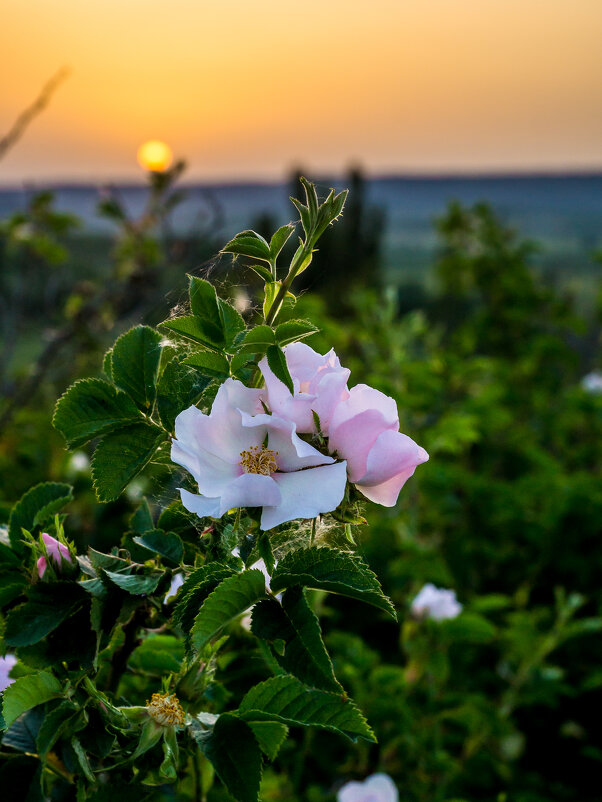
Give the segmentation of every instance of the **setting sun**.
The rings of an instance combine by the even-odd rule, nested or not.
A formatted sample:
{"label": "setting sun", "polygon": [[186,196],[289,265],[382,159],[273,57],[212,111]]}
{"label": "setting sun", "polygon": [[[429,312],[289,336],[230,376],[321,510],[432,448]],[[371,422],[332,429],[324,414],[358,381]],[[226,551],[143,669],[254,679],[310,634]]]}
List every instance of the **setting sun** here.
{"label": "setting sun", "polygon": [[161,141],[155,140],[150,140],[141,145],[137,153],[137,158],[138,162],[144,169],[155,172],[163,172],[168,169],[172,162],[173,158],[172,150],[168,145]]}

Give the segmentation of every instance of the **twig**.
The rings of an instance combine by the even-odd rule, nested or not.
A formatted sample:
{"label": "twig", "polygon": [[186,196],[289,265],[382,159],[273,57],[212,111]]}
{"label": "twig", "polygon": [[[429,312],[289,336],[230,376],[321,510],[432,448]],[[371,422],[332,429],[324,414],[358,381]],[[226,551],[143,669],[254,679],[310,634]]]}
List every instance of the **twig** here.
{"label": "twig", "polygon": [[48,104],[52,96],[59,86],[69,75],[71,71],[68,67],[62,67],[43,87],[35,101],[20,114],[6,135],[0,139],[0,159],[2,159],[6,154],[17,142],[22,136],[26,129],[36,116],[40,114]]}

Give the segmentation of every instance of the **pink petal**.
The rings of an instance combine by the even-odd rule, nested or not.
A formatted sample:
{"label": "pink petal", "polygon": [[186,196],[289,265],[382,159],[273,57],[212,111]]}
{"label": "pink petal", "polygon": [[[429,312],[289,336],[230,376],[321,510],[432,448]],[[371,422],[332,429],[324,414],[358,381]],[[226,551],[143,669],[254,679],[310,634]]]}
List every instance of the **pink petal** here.
{"label": "pink petal", "polygon": [[[356,486],[361,493],[370,500],[384,506],[391,507],[395,505],[400,491],[405,483],[413,474],[417,465],[422,463],[428,460],[428,455],[425,450],[416,445],[417,452],[416,457],[416,462],[413,458],[409,465],[402,469],[396,474],[387,480],[379,484],[369,484],[357,483]],[[372,459],[372,452],[369,458]]]}
{"label": "pink petal", "polygon": [[[368,409],[342,422],[335,427],[333,418],[329,439],[329,450],[347,461],[350,482],[356,482],[362,478],[366,472],[369,453],[379,435],[387,428],[382,413],[375,409]],[[344,402],[338,406],[342,406],[347,402]]]}
{"label": "pink petal", "polygon": [[396,403],[394,399],[367,385],[361,384],[351,388],[347,399],[339,404],[333,414],[331,424],[331,431],[335,429],[344,422],[368,410],[373,410],[380,413],[382,421],[382,430],[389,428],[398,428],[399,422]]}
{"label": "pink petal", "polygon": [[281,492],[273,477],[260,474],[247,473],[240,476],[229,484],[222,495],[220,501],[220,517],[226,513],[229,509],[243,507],[260,507],[266,505],[278,505],[281,500]]}
{"label": "pink petal", "polygon": [[[171,457],[172,461],[186,469],[194,478],[197,483],[200,493],[209,497],[218,497],[231,481],[242,473],[242,469],[238,463],[229,462],[203,449],[197,445],[193,449],[185,441],[172,440]],[[240,452],[236,455],[240,461]]]}
{"label": "pink petal", "polygon": [[44,556],[40,556],[37,561],[36,566],[37,564],[37,570],[39,578],[42,578],[46,570],[47,566],[47,561]]}
{"label": "pink petal", "polygon": [[196,514],[201,518],[207,517],[220,518],[219,512],[220,502],[220,498],[209,498],[191,493],[183,488],[179,488],[182,503],[185,509]]}
{"label": "pink petal", "polygon": [[357,480],[363,485],[377,485],[387,481],[395,476],[428,460],[428,454],[409,437],[398,431],[386,430],[377,437],[368,455],[365,474]]}
{"label": "pink petal", "polygon": [[268,448],[278,453],[276,459],[280,471],[293,471],[306,467],[311,467],[323,464],[330,464],[335,461],[332,457],[324,455],[296,434],[296,426],[294,422],[275,415],[257,415],[252,417],[242,413],[243,426],[251,428],[256,427],[265,427],[268,439]]}
{"label": "pink petal", "polygon": [[72,562],[72,559],[68,547],[53,537],[46,533],[42,533],[42,538],[45,544],[49,556],[58,567],[64,558],[67,562]]}
{"label": "pink petal", "polygon": [[272,477],[281,491],[281,500],[278,506],[264,506],[261,521],[261,529],[266,530],[272,529],[282,523],[299,518],[303,519],[315,517],[320,514],[334,510],[342,500],[345,491],[347,466],[345,462],[331,464],[289,473],[276,473]]}

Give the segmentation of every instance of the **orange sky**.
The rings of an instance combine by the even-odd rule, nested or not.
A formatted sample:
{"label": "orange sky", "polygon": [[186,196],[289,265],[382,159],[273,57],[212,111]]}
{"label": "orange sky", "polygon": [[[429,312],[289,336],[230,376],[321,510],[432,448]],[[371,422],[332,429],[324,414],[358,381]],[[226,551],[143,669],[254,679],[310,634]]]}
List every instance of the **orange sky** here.
{"label": "orange sky", "polygon": [[602,0],[253,0],[0,0],[0,132],[5,132],[21,109],[35,97],[41,86],[62,64],[74,71],[16,148],[0,162],[0,184],[30,179],[139,178],[136,150],[145,139],[163,139],[190,162],[189,179],[279,178],[295,163],[310,171],[341,170],[351,162],[359,162],[372,172],[421,172],[532,169],[602,168]]}

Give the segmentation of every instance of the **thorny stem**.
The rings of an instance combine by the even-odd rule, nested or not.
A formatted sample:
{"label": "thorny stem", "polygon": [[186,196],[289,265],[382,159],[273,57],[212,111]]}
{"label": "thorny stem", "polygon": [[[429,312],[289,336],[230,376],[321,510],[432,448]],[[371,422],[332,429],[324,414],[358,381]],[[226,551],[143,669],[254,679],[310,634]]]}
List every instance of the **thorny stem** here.
{"label": "thorny stem", "polygon": [[266,315],[265,321],[267,325],[271,326],[275,319],[282,303],[294,279],[307,258],[311,256],[313,250],[309,236],[297,257],[292,262],[288,273],[281,285],[279,290]]}

